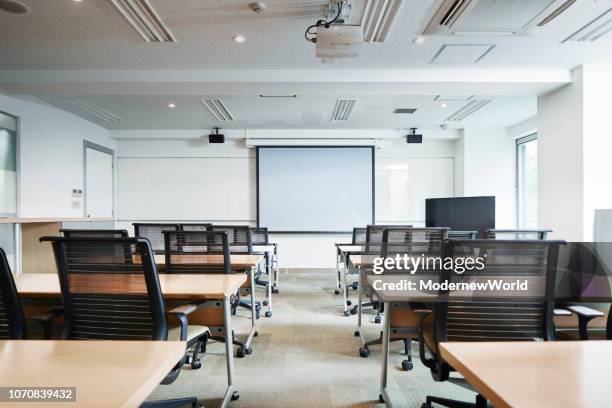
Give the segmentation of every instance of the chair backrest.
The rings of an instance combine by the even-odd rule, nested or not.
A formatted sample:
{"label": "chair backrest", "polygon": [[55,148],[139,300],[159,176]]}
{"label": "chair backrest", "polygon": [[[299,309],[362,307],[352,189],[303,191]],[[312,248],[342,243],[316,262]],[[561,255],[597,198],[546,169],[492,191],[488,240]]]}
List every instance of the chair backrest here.
{"label": "chair backrest", "polygon": [[[231,266],[230,251],[228,241],[227,233],[223,231],[164,231],[165,239],[165,273],[224,273],[228,274],[232,273]],[[209,256],[222,257],[222,265],[217,261],[212,264]]]}
{"label": "chair backrest", "polygon": [[563,241],[524,240],[445,240],[442,257],[456,259],[464,258],[481,259],[484,265],[482,269],[458,273],[451,269],[443,269],[440,274],[440,283],[447,281],[451,284],[475,281],[502,280],[506,282],[528,282],[527,290],[516,290],[510,293],[506,290],[489,290],[485,293],[469,292],[458,290],[441,291],[438,300],[435,304],[435,323],[434,336],[436,344],[446,341],[486,341],[551,340],[554,336],[553,322],[555,274],[557,266],[558,250]]}
{"label": "chair backrest", "polygon": [[16,340],[27,338],[27,327],[23,309],[20,300],[8,262],[5,252],[0,247],[0,339],[14,339]]}
{"label": "chair backrest", "polygon": [[352,244],[355,245],[363,245],[367,242],[366,241],[367,228],[359,227],[355,227],[353,228],[352,239]]}
{"label": "chair backrest", "polygon": [[[132,340],[167,340],[168,329],[163,300],[152,250],[148,240],[140,238],[91,238],[43,237],[40,242],[49,240],[52,244],[58,271],[64,309],[64,326],[63,339]],[[128,262],[123,254],[126,246],[131,247],[132,261]]]}
{"label": "chair backrest", "polygon": [[484,235],[484,239],[516,240],[545,240],[552,231],[551,229],[505,229],[486,229]]}
{"label": "chair backrest", "polygon": [[449,230],[447,235],[448,239],[465,240],[471,240],[476,239],[478,235],[478,231],[455,231]]}
{"label": "chair backrest", "polygon": [[268,245],[269,243],[269,238],[268,231],[267,227],[251,227],[251,237],[252,245]]}
{"label": "chair backrest", "polygon": [[123,229],[110,230],[98,229],[60,229],[60,231],[64,237],[72,238],[85,237],[97,238],[101,237],[114,238],[125,238],[129,237],[128,231]]}
{"label": "chair backrest", "polygon": [[179,224],[150,223],[133,223],[135,238],[144,238],[148,239],[154,252],[158,254],[162,254],[164,250],[165,245],[163,233],[165,231],[176,231],[180,230]]}
{"label": "chair backrest", "polygon": [[385,229],[396,228],[411,228],[411,225],[368,225],[366,229],[365,254],[380,254],[382,250],[382,246],[383,234]]}
{"label": "chair backrest", "polygon": [[406,254],[410,256],[441,256],[442,252],[442,244],[447,237],[448,228],[442,228],[438,227],[432,228],[401,228],[395,227],[385,229],[383,233],[383,241],[381,253],[381,257],[392,257],[397,254],[401,255]]}
{"label": "chair backrest", "polygon": [[253,252],[251,231],[251,227],[246,225],[239,225],[235,226],[231,225],[214,225],[209,228],[210,231],[221,232],[226,232],[229,245],[230,252],[238,254],[252,254]]}
{"label": "chair backrest", "polygon": [[186,231],[207,231],[212,224],[210,223],[182,223],[180,224],[179,225],[179,230]]}

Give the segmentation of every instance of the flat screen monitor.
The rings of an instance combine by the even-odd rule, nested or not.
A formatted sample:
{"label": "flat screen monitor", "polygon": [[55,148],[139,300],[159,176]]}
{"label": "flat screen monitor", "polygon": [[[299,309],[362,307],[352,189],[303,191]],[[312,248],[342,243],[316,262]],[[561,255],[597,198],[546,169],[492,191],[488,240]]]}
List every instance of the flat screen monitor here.
{"label": "flat screen monitor", "polygon": [[484,237],[484,231],[488,228],[495,228],[495,196],[483,196],[479,197],[466,197],[446,198],[426,199],[426,227],[448,227],[452,230],[461,231],[475,230],[479,232],[479,238]]}

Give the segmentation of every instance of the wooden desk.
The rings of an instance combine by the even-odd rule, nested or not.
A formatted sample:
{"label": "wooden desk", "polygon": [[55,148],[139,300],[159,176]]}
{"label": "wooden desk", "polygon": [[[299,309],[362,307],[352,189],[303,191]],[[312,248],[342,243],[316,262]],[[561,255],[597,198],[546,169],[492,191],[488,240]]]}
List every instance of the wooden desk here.
{"label": "wooden desk", "polygon": [[[13,341],[0,341],[0,387],[76,387],[76,402],[48,402],[52,407],[138,407],[160,383],[185,353],[186,343],[178,341],[167,342],[145,341],[47,341],[25,340]],[[17,402],[15,403],[1,403],[1,406],[22,407],[46,403]]]}
{"label": "wooden desk", "polygon": [[440,348],[442,357],[465,377],[474,388],[489,400],[496,408],[515,407],[569,408],[610,406],[610,361],[612,357],[612,341],[568,341],[566,342],[511,342],[441,343]]}
{"label": "wooden desk", "polygon": [[[162,293],[165,299],[173,299],[195,301],[211,301],[212,306],[222,300],[223,305],[223,326],[219,327],[225,340],[227,373],[228,386],[222,401],[222,407],[228,407],[235,392],[233,376],[233,352],[230,297],[247,281],[247,275],[243,274],[160,274],[159,277]],[[40,298],[61,297],[61,292],[57,275],[43,274],[27,274],[15,276],[15,283],[20,296],[24,298]],[[256,331],[255,319],[253,311],[251,329],[244,347],[249,348]],[[207,312],[207,308],[203,308],[190,316],[190,323],[195,324],[199,323],[195,315],[199,311]],[[215,329],[214,325],[206,324],[211,330]],[[32,369],[37,366],[34,364],[27,369]],[[138,356],[138,352],[134,352],[134,356]]]}

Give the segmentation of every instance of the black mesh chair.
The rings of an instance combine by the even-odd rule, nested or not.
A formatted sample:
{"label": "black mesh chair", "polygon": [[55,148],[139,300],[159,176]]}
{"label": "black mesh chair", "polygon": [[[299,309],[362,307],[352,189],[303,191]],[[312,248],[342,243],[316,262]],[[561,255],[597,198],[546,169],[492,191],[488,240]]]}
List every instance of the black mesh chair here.
{"label": "black mesh chair", "polygon": [[455,231],[449,230],[447,235],[448,239],[463,240],[471,240],[476,239],[478,235],[478,231]]}
{"label": "black mesh chair", "polygon": [[[195,274],[233,274],[231,263],[227,233],[223,231],[165,231],[165,257],[166,273]],[[233,343],[241,348],[237,352],[237,357],[243,357],[252,352],[251,348],[247,348],[244,343],[236,340],[232,332]],[[211,327],[211,339],[224,342],[225,338],[221,335],[215,336],[216,332],[222,333],[222,327]],[[223,256],[223,265],[216,263],[212,264],[205,261],[208,255]],[[222,313],[222,307],[218,306],[216,311]]]}
{"label": "black mesh chair", "polygon": [[[148,240],[140,238],[85,238],[43,237],[40,242],[51,241],[57,265],[65,317],[65,323],[62,338],[68,340],[150,340],[155,341],[178,340],[187,341],[187,349],[193,348],[192,368],[199,368],[198,364],[194,365],[203,340],[208,336],[208,328],[203,326],[189,326],[187,315],[197,310],[203,305],[185,305],[166,312],[152,250]],[[192,397],[171,400],[152,402],[151,407],[176,407],[190,404],[194,407],[198,405],[197,398]],[[176,380],[182,366],[187,360],[186,354],[161,383],[168,384]],[[169,328],[166,313],[177,318],[182,325],[178,328]],[[133,261],[128,262],[123,255],[123,249],[127,244],[132,248]]]}
{"label": "black mesh chair", "polygon": [[163,254],[165,246],[163,231],[176,231],[180,230],[179,224],[148,223],[133,223],[135,238],[144,238],[148,239],[155,254]]}
{"label": "black mesh chair", "polygon": [[[251,227],[247,225],[212,225],[209,229],[210,231],[223,232],[227,233],[230,252],[232,254],[253,254],[253,248],[251,232]],[[238,293],[236,306],[244,307],[250,311],[252,307],[250,299],[243,299],[241,294],[249,292],[250,288],[242,288]],[[261,309],[261,302],[255,301],[256,318],[260,319]],[[267,317],[271,317],[271,312],[269,311],[265,313]],[[235,306],[231,311],[234,315],[236,311],[236,307]],[[257,273],[254,278],[258,278]]]}
{"label": "black mesh chair", "polygon": [[128,238],[129,236],[128,231],[124,229],[60,229],[60,232],[64,237],[71,238],[87,237],[94,238]]}
{"label": "black mesh chair", "polygon": [[[267,227],[251,227],[251,238],[253,247],[263,246],[264,247],[272,247],[272,252],[268,251],[264,251],[266,273],[269,275],[268,280],[272,285],[272,293],[279,294],[278,285],[278,244],[269,241],[269,235]],[[259,280],[255,282],[262,286],[267,286],[268,282]],[[253,250],[257,252],[257,247]]]}
{"label": "black mesh chair", "polygon": [[5,253],[0,247],[0,339],[11,339],[18,340],[27,338],[27,328],[26,321],[23,309]]}
{"label": "black mesh chair", "polygon": [[9,339],[18,340],[27,338],[27,323],[28,321],[41,325],[44,339],[51,339],[53,335],[53,320],[62,313],[61,308],[54,309],[48,313],[39,314],[26,319],[22,303],[18,294],[10,267],[4,250],[0,247],[0,339]]}
{"label": "black mesh chair", "polygon": [[552,231],[551,229],[486,229],[484,235],[485,239],[514,240],[545,240]]}
{"label": "black mesh chair", "polygon": [[352,233],[352,238],[350,243],[335,243],[337,260],[336,264],[337,274],[337,285],[334,293],[339,295],[341,286],[343,284],[347,287],[351,287],[356,291],[358,287],[358,282],[353,282],[348,285],[346,281],[341,284],[341,279],[342,273],[340,269],[340,264],[343,264],[344,269],[349,273],[348,266],[348,256],[351,256],[345,252],[346,258],[343,258],[343,251],[341,251],[341,246],[362,246],[362,251],[366,241],[366,228],[358,227],[354,227]]}
{"label": "black mesh chair", "polygon": [[[407,228],[396,227],[384,229],[380,257],[385,258],[393,258],[397,255],[420,258],[425,257],[440,257],[442,253],[442,245],[448,234],[448,228]],[[412,303],[408,304],[398,303],[392,303],[393,311],[391,325],[391,341],[403,341],[406,359],[402,361],[402,368],[407,371],[413,369],[411,346],[413,339],[417,339],[420,320],[420,315],[412,309],[422,309],[423,305]],[[366,343],[359,351],[362,357],[367,357],[369,353],[369,346],[382,343],[382,331],[380,337]],[[412,272],[394,270],[385,268],[383,274],[404,274]],[[377,313],[384,312],[382,302],[377,299]],[[378,313],[376,322],[380,322],[380,317]],[[426,271],[430,273],[437,273],[437,271]]]}
{"label": "black mesh chair", "polygon": [[[485,294],[469,295],[475,293],[460,290],[450,291],[440,291],[434,307],[435,318],[432,328],[421,324],[420,359],[429,368],[435,381],[451,381],[472,389],[463,379],[449,378],[452,367],[441,358],[439,346],[440,342],[522,341],[554,340],[553,314],[555,278],[560,241],[524,240],[445,240],[442,257],[457,258],[479,257],[484,260],[484,269],[467,271],[461,274],[444,268],[440,274],[440,282],[463,283],[493,279],[501,279],[513,282],[523,280],[528,280],[528,290],[512,295],[505,291],[491,291]],[[478,393],[475,404],[432,396],[428,396],[421,408],[431,408],[433,403],[448,407],[469,407],[484,408],[488,406],[486,399]],[[425,347],[429,350],[431,357],[426,356]]]}
{"label": "black mesh chair", "polygon": [[182,231],[207,231],[212,224],[210,223],[181,223],[178,228]]}

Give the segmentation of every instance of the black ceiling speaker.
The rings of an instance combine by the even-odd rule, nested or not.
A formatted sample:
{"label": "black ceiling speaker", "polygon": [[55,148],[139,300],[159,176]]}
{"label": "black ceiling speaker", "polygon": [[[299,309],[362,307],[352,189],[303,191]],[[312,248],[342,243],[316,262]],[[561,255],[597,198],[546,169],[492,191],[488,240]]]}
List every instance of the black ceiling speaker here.
{"label": "black ceiling speaker", "polygon": [[422,134],[416,134],[417,128],[411,128],[411,133],[406,136],[406,142],[409,143],[415,143],[419,144],[422,143]]}
{"label": "black ceiling speaker", "polygon": [[220,134],[219,132],[220,128],[216,127],[215,127],[213,131],[213,133],[209,134],[209,143],[223,143],[225,142],[225,138],[224,134]]}

